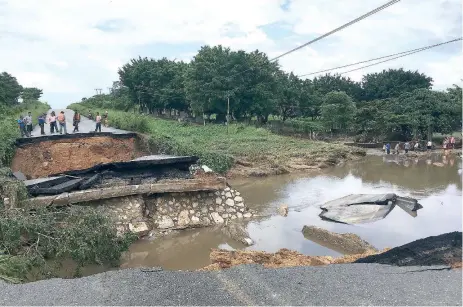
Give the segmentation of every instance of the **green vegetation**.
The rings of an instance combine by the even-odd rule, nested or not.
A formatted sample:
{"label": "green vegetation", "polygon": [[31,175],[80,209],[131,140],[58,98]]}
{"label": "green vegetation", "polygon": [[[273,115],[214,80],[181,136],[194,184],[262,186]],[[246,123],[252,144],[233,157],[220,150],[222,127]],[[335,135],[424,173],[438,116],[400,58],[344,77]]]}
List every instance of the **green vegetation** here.
{"label": "green vegetation", "polygon": [[[327,74],[310,79],[302,79],[291,73],[286,73],[280,69],[278,62],[271,62],[265,54],[257,50],[253,52],[235,51],[219,46],[203,46],[190,63],[171,61],[165,58],[161,59],[138,58],[132,60],[119,69],[119,80],[113,83],[111,94],[95,96],[87,100],[88,104],[100,108],[133,111],[159,115],[182,111],[193,117],[206,118],[206,123],[213,118],[216,123],[225,123],[229,101],[230,121],[249,124],[254,117],[260,126],[266,126],[271,117],[275,120],[268,126],[285,133],[308,131],[311,136],[315,133],[318,138],[333,137],[353,137],[359,141],[403,140],[431,138],[433,133],[437,132],[446,134],[461,128],[461,88],[456,85],[444,91],[432,90],[432,78],[416,71],[406,71],[402,69],[391,69],[364,75],[360,83],[338,75]],[[421,108],[432,103],[432,111],[429,107]],[[313,126],[308,121],[316,122]]]}
{"label": "green vegetation", "polygon": [[[202,162],[216,171],[223,173],[230,169],[233,165],[235,160],[243,159],[247,161],[285,166],[291,159],[313,159],[319,156],[341,155],[345,157],[351,149],[342,145],[299,139],[277,135],[263,128],[257,128],[240,124],[230,124],[227,134],[227,127],[223,125],[209,125],[205,126],[187,123],[179,123],[175,121],[160,119],[150,116],[110,110],[109,115],[109,125],[119,128],[146,133],[150,136],[149,141],[153,150],[167,154],[184,155],[198,155]],[[94,112],[102,112],[102,109],[97,109],[87,103],[72,104],[68,107],[83,113],[90,109]]]}
{"label": "green vegetation", "polygon": [[130,233],[126,234],[122,237],[118,237],[113,223],[100,213],[89,208],[76,206],[59,210],[53,210],[44,209],[31,212],[20,209],[0,210],[0,279],[12,282],[20,282],[26,280],[55,276],[62,260],[72,259],[76,265],[75,275],[78,276],[82,267],[89,264],[110,265],[118,265],[121,253],[126,250],[136,237]]}
{"label": "green vegetation", "polygon": [[[18,282],[34,279],[54,276],[63,260],[73,260],[76,265],[76,276],[83,266],[88,264],[117,265],[122,252],[128,249],[129,244],[135,239],[133,234],[126,234],[121,237],[117,236],[115,225],[100,213],[90,208],[78,207],[51,210],[47,209],[33,210],[11,208],[12,203],[19,204],[28,197],[26,188],[23,183],[13,177],[9,168],[15,149],[14,145],[16,138],[21,137],[17,122],[18,117],[26,115],[29,110],[33,118],[33,124],[37,124],[37,116],[51,108],[45,103],[38,102],[43,90],[32,88],[23,88],[14,77],[3,72],[0,76],[0,230],[0,279],[12,282]],[[4,203],[5,198],[9,199],[9,204]],[[24,102],[18,101],[21,96]]]}
{"label": "green vegetation", "polygon": [[[46,104],[38,101],[42,94],[42,90],[35,88],[26,88],[20,85],[15,77],[3,71],[0,75],[0,132],[0,167],[10,166],[9,165],[14,154],[14,143],[16,138],[20,137],[20,133],[17,122],[20,115],[25,116],[29,111],[32,112],[33,123],[37,125],[37,116],[42,113],[46,112],[50,107]],[[21,97],[23,102],[18,102]]]}

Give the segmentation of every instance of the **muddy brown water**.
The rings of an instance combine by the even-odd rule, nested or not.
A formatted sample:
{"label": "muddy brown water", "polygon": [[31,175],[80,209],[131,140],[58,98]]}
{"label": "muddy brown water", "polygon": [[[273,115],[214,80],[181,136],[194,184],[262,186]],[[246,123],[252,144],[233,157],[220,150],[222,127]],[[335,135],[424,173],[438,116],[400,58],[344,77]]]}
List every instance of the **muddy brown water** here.
{"label": "muddy brown water", "polygon": [[[340,166],[309,175],[285,175],[258,179],[254,178],[231,181],[231,185],[242,193],[248,206],[262,214],[271,216],[248,222],[247,227],[251,237],[257,243],[251,247],[247,247],[223,235],[220,231],[210,228],[186,230],[153,240],[145,239],[134,243],[124,257],[121,267],[161,267],[174,270],[191,270],[200,268],[210,264],[209,253],[211,248],[246,249],[260,250],[274,252],[281,248],[287,248],[309,255],[326,255],[339,256],[338,252],[305,239],[301,232],[303,225],[313,225],[322,227],[331,231],[343,233],[347,232],[355,233],[379,249],[398,246],[420,238],[449,232],[462,230],[462,196],[461,159],[456,156],[444,156],[440,154],[433,154],[425,157],[406,159],[402,156],[368,156],[361,161]],[[319,218],[319,206],[327,201],[354,193],[386,193],[390,192],[417,198],[423,206],[415,219],[397,207],[383,219],[375,222],[358,225],[349,225],[324,221]],[[289,205],[289,213],[286,218],[275,214],[277,208],[283,204]]]}

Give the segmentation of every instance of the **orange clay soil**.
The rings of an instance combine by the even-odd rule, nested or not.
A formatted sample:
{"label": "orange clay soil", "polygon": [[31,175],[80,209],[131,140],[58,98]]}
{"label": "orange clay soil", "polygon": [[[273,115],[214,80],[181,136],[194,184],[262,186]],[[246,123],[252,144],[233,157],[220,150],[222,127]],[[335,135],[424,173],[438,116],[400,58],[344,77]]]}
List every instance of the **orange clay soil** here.
{"label": "orange clay soil", "polygon": [[242,264],[259,264],[269,268],[276,268],[298,266],[316,266],[332,264],[337,264],[350,263],[367,256],[383,252],[389,249],[378,252],[371,251],[363,254],[347,255],[339,257],[323,256],[309,256],[298,253],[298,252],[286,249],[281,249],[275,253],[270,253],[259,251],[249,251],[243,250],[231,251],[219,249],[212,249],[210,256],[212,264],[200,269],[202,271],[219,270]]}
{"label": "orange clay soil", "polygon": [[104,136],[100,137],[78,138],[56,140],[30,144],[16,149],[15,155],[11,167],[13,171],[21,171],[27,178],[34,179],[71,170],[85,169],[101,163],[128,161],[143,155],[143,154],[137,151],[134,138],[115,138]]}

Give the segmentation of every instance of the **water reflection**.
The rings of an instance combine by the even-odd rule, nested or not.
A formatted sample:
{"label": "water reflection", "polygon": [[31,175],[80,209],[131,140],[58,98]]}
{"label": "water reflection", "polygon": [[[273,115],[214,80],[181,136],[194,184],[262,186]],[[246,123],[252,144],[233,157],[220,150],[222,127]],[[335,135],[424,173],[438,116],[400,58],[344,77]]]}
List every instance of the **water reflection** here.
{"label": "water reflection", "polygon": [[[250,222],[247,226],[252,239],[257,243],[249,249],[274,252],[281,248],[288,248],[312,255],[338,255],[338,252],[305,239],[301,231],[303,225],[313,225],[337,232],[351,232],[359,235],[377,248],[392,247],[417,239],[446,232],[462,230],[461,181],[461,159],[449,156],[444,158],[440,155],[431,155],[422,159],[406,159],[402,156],[390,156],[381,157],[368,157],[363,161],[334,168],[312,176],[303,178],[293,175],[237,181],[231,184],[242,193],[250,207],[264,214],[274,213],[281,204],[287,204],[290,210],[287,217],[275,215]],[[244,246],[225,237],[218,231],[211,228],[185,231],[172,237],[153,241],[140,241],[132,246],[123,267],[142,266],[161,266],[167,269],[195,269],[209,264],[209,248],[244,248]],[[328,222],[319,219],[320,205],[328,201],[355,193],[390,193],[417,198],[423,207],[416,218],[399,209],[391,211],[385,219],[369,224],[349,225]],[[432,163],[443,163],[438,166]]]}

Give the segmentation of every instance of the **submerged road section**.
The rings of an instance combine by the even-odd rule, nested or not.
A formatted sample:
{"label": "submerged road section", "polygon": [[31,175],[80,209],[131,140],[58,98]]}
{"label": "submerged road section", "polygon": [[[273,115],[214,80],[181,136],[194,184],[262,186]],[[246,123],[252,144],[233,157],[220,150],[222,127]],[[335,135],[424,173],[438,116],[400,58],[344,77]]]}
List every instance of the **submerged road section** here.
{"label": "submerged road section", "polygon": [[462,270],[451,270],[441,267],[400,267],[372,264],[345,264],[322,267],[297,267],[274,269],[267,269],[257,265],[244,265],[221,271],[199,272],[165,271],[158,269],[134,269],[113,271],[77,279],[58,279],[46,280],[20,285],[13,285],[0,282],[0,304],[5,305],[409,305],[462,305]]}

